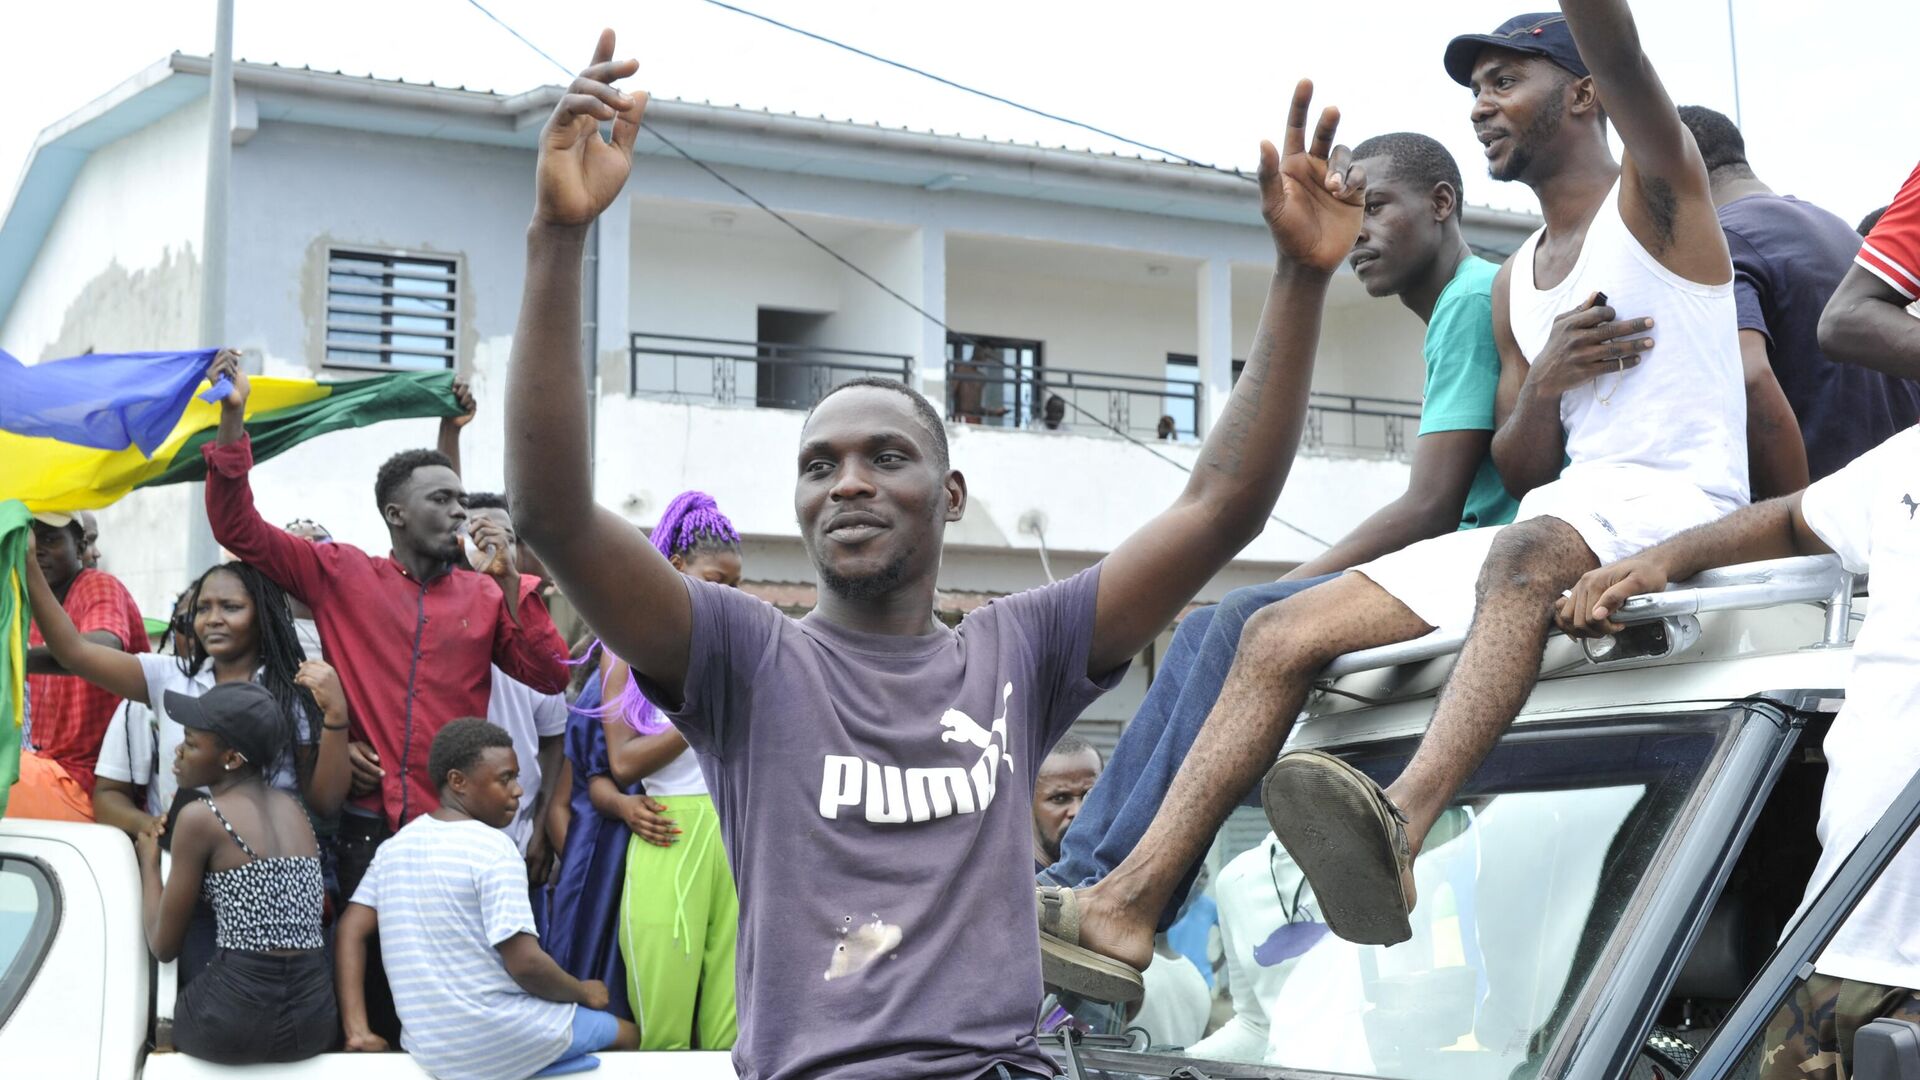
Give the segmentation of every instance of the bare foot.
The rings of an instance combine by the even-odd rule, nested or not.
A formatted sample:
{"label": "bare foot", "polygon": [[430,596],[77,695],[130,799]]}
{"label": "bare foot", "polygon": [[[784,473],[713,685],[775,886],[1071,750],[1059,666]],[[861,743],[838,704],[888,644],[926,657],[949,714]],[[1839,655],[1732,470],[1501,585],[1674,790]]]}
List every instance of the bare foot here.
{"label": "bare foot", "polygon": [[1154,935],[1154,920],[1150,917],[1143,919],[1131,914],[1102,888],[1108,883],[1103,881],[1087,888],[1074,890],[1080,917],[1079,942],[1081,946],[1128,965],[1138,971],[1144,971],[1151,961]]}

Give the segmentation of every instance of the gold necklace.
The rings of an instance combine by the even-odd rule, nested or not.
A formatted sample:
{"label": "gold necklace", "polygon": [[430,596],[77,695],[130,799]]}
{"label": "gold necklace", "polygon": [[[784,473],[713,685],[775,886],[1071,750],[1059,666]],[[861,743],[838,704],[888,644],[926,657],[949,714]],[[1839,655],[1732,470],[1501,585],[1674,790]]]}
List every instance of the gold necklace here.
{"label": "gold necklace", "polygon": [[1612,388],[1603,395],[1600,390],[1600,382],[1603,372],[1593,378],[1594,394],[1597,402],[1604,407],[1610,407],[1611,398],[1618,390],[1624,378],[1624,361],[1616,357],[1616,380]]}

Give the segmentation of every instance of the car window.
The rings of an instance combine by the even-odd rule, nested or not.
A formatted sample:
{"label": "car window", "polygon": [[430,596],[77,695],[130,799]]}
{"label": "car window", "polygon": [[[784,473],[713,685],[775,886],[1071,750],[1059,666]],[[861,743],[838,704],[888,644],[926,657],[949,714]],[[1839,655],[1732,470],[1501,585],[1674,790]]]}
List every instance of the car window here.
{"label": "car window", "polygon": [[17,858],[0,859],[0,1024],[4,1024],[27,988],[51,944],[57,924],[57,899],[48,876],[37,863]]}
{"label": "car window", "polygon": [[[1537,1075],[1594,967],[1728,728],[1718,714],[1650,724],[1645,718],[1525,731],[1503,741],[1437,824],[1414,866],[1418,895],[1411,940],[1388,948],[1355,946],[1327,933],[1310,887],[1254,810],[1261,831],[1248,835],[1245,810],[1223,832],[1212,860],[1221,867],[1203,899],[1190,902],[1185,919],[1216,917],[1215,941],[1224,961],[1213,975],[1208,1033],[1182,1052],[1189,1058],[1378,1077],[1506,1080]],[[1341,755],[1384,784],[1403,769],[1416,743],[1404,740],[1359,748]],[[1174,994],[1193,994],[1185,975],[1150,972],[1143,1016],[1150,1030]]]}

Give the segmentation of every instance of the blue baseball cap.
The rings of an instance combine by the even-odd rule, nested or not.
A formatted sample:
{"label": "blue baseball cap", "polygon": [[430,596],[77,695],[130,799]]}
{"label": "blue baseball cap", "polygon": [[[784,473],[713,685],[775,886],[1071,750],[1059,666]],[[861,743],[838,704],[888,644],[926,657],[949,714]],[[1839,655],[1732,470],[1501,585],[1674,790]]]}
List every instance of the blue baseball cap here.
{"label": "blue baseball cap", "polygon": [[1473,67],[1479,54],[1484,48],[1493,47],[1544,57],[1578,77],[1588,77],[1589,71],[1580,56],[1564,16],[1556,11],[1518,15],[1509,19],[1489,34],[1464,34],[1452,39],[1444,52],[1444,67],[1450,77],[1463,86],[1470,86]]}

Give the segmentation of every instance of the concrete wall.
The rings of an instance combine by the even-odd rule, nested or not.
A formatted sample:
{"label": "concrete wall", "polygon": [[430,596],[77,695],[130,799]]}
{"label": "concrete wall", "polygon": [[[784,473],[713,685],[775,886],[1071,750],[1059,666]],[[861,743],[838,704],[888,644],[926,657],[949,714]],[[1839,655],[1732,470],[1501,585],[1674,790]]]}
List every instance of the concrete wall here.
{"label": "concrete wall", "polygon": [[203,103],[182,108],[152,125],[96,150],[83,166],[4,322],[0,324],[0,347],[27,362],[73,355],[86,350],[107,351],[192,347],[197,329],[207,113]]}

